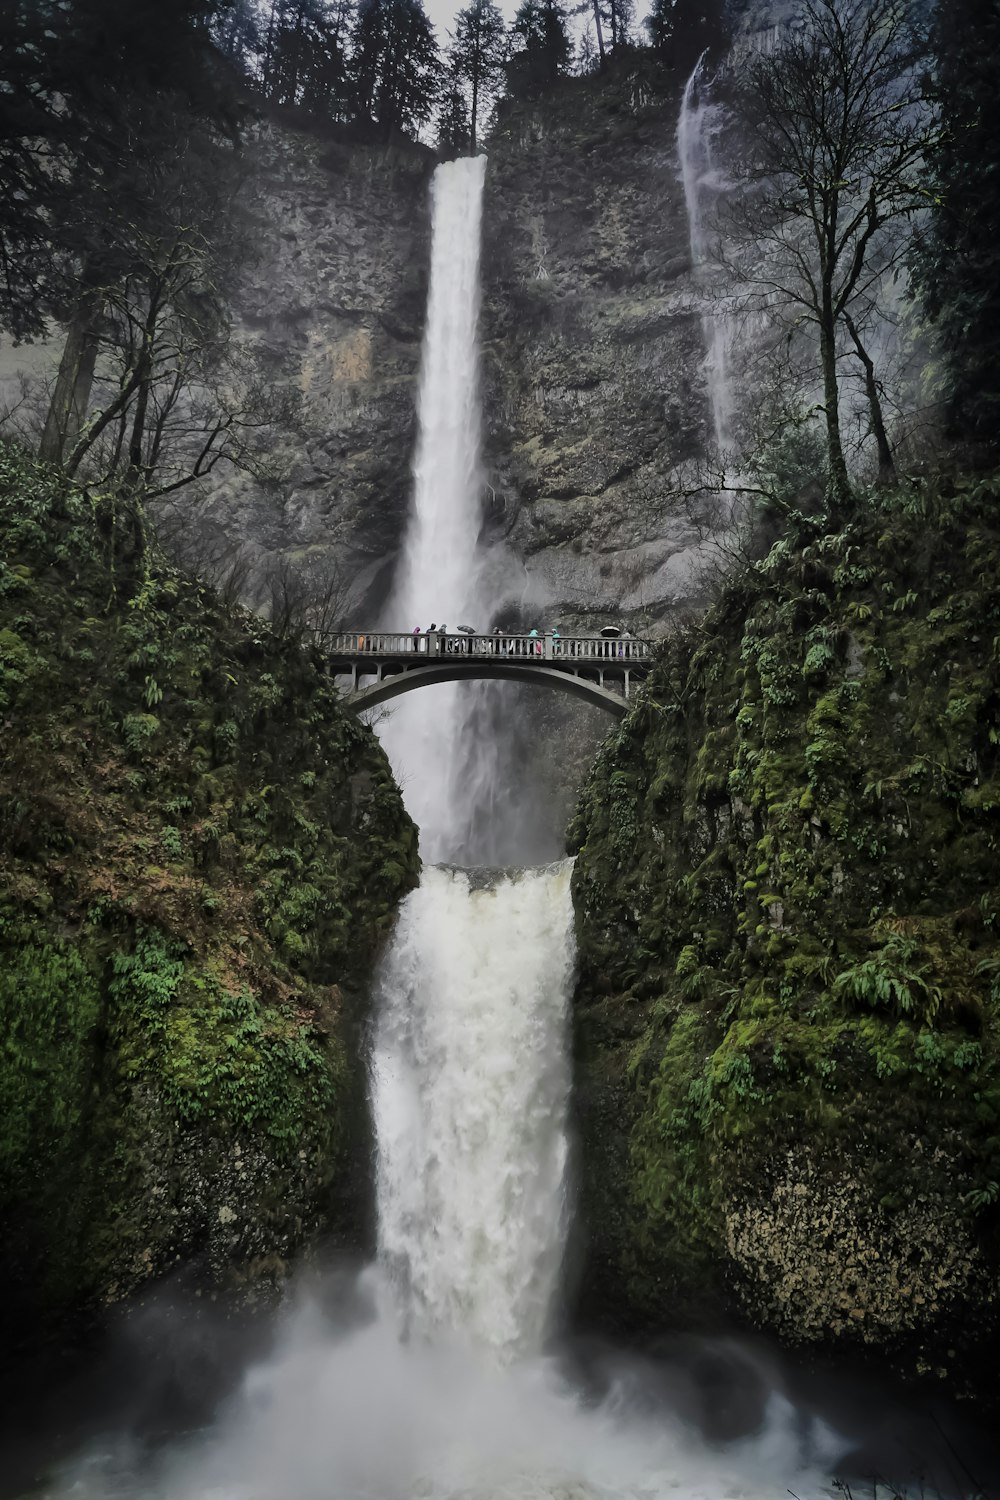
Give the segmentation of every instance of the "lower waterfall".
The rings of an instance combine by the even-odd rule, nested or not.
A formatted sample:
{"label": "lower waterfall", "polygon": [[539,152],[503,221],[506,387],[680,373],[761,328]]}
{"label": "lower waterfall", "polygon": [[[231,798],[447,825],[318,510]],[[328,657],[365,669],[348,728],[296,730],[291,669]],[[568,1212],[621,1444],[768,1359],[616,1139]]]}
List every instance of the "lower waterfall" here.
{"label": "lower waterfall", "polygon": [[404,1325],[426,1336],[461,1336],[505,1356],[537,1351],[547,1331],[562,1262],[567,1215],[566,1189],[568,1072],[566,1035],[573,952],[569,861],[547,869],[511,874],[478,885],[465,871],[431,868],[405,904],[382,978],[372,1076],[376,1133],[379,1261],[393,1288]]}

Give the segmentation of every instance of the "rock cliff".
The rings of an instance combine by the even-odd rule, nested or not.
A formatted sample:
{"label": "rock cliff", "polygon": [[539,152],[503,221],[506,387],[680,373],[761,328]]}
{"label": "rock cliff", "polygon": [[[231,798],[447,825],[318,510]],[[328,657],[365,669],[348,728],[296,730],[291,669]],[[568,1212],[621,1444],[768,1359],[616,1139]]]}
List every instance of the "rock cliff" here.
{"label": "rock cliff", "polygon": [[574,824],[581,975],[575,1013],[585,1215],[591,1239],[586,1300],[644,1329],[732,1317],[810,1348],[867,1353],[990,1402],[1000,1256],[1000,840],[997,736],[1000,542],[994,489],[986,483],[942,494],[914,491],[873,503],[837,535],[806,524],[733,580],[701,624],[669,638],[644,695],[599,756]]}
{"label": "rock cliff", "polygon": [[211,523],[227,538],[247,542],[257,557],[330,558],[344,609],[353,608],[358,619],[374,617],[385,591],[406,518],[415,427],[415,393],[426,298],[429,224],[427,191],[434,158],[418,146],[374,147],[357,141],[270,125],[248,142],[246,199],[254,219],[254,251],[230,297],[236,338],[256,350],[270,379],[299,393],[302,403],[295,425],[279,436],[273,456],[277,481],[264,485],[232,472],[209,490]]}
{"label": "rock cliff", "polygon": [[[509,609],[582,623],[622,609],[652,619],[699,592],[695,560],[702,532],[673,494],[684,465],[703,451],[708,428],[699,319],[694,309],[686,219],[675,150],[676,96],[658,97],[638,72],[606,81],[570,80],[547,102],[510,108],[488,149],[481,331],[485,354],[486,522]],[[238,334],[262,352],[273,375],[302,392],[301,432],[288,432],[278,449],[286,474],[274,488],[232,476],[215,491],[214,524],[264,554],[335,555],[352,612],[371,618],[385,596],[400,545],[408,501],[428,258],[430,153],[409,145],[387,150],[271,127],[249,149],[250,197],[258,217],[256,258],[232,296]]]}
{"label": "rock cliff", "polygon": [[200,1281],[251,1297],[280,1277],[287,1259],[322,1228],[363,1236],[369,1157],[359,1032],[366,981],[399,897],[416,879],[416,838],[377,741],[338,709],[332,688],[308,653],[139,553],[128,518],[3,449],[0,453],[0,1190],[8,1333],[31,1333],[121,1298],[183,1262]]}
{"label": "rock cliff", "polygon": [[510,107],[490,147],[484,251],[487,453],[495,521],[514,557],[510,597],[586,625],[623,610],[653,619],[697,593],[699,533],[676,495],[683,466],[703,454],[709,432],[700,319],[693,304],[688,227],[676,156],[676,96],[657,97],[640,71],[606,81],[575,80],[543,105]]}

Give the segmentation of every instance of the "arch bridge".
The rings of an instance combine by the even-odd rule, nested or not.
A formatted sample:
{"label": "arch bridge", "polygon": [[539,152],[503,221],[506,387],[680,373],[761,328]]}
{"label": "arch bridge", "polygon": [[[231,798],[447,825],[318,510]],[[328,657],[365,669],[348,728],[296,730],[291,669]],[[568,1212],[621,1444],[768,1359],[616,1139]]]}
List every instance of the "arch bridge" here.
{"label": "arch bridge", "polygon": [[568,692],[619,718],[625,714],[634,686],[649,673],[653,642],[627,635],[613,638],[565,636],[554,634],[478,634],[431,631],[419,634],[388,632],[334,632],[322,643],[331,675],[350,678],[350,689],[343,706],[355,714],[428,684],[473,679],[497,679],[533,683]]}

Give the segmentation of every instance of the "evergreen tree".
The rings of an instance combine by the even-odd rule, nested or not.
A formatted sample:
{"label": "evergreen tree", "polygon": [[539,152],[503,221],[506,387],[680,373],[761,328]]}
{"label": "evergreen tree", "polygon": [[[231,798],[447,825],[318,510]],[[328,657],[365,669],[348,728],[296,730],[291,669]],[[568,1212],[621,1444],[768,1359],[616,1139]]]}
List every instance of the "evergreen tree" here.
{"label": "evergreen tree", "polygon": [[567,12],[561,0],[521,0],[512,28],[513,54],[507,66],[508,80],[511,92],[516,96],[529,97],[536,96],[568,73],[572,58],[572,48],[567,29]]}
{"label": "evergreen tree", "polygon": [[433,114],[437,96],[439,69],[438,49],[430,22],[420,0],[361,0],[353,29],[352,72],[356,113],[377,123],[386,137],[396,130],[414,134]]}
{"label": "evergreen tree", "polygon": [[349,0],[273,0],[269,13],[261,84],[267,98],[277,104],[302,106],[312,113],[334,118],[344,117],[349,111],[350,90],[347,46],[353,11]]}
{"label": "evergreen tree", "polygon": [[576,70],[582,77],[598,72],[602,63],[602,57],[595,40],[595,31],[588,21],[584,29],[579,45],[576,63]]}
{"label": "evergreen tree", "polygon": [[631,44],[635,9],[634,0],[607,0],[605,12],[611,49],[620,48]]}
{"label": "evergreen tree", "polygon": [[457,15],[448,56],[450,74],[458,84],[464,84],[468,107],[468,132],[473,154],[476,150],[481,124],[500,87],[507,53],[507,31],[502,15],[493,0],[474,0]]}
{"label": "evergreen tree", "polygon": [[21,338],[43,333],[48,315],[70,315],[89,241],[101,250],[107,218],[129,212],[128,200],[115,203],[111,184],[122,190],[130,159],[162,149],[160,100],[170,97],[173,108],[231,124],[234,117],[226,76],[213,42],[211,28],[229,8],[227,0],[131,0],[127,7],[114,0],[7,0],[0,13],[0,185],[4,206],[0,229],[0,324]]}
{"label": "evergreen tree", "polygon": [[472,134],[464,80],[452,67],[449,71],[439,110],[437,140],[439,150],[446,156],[468,155],[472,147]]}
{"label": "evergreen tree", "polygon": [[704,51],[719,55],[729,45],[729,29],[726,23],[724,0],[654,0],[645,23],[652,47],[663,60],[683,71],[689,71]]}
{"label": "evergreen tree", "polygon": [[258,8],[254,0],[232,0],[231,4],[218,14],[212,24],[212,36],[220,54],[238,74],[248,79],[253,72],[261,45]]}
{"label": "evergreen tree", "polygon": [[931,87],[941,112],[941,140],[929,163],[934,207],[930,231],[923,242],[917,268],[927,307],[942,334],[951,377],[950,412],[952,435],[985,444],[991,450],[1000,445],[1000,239],[1000,91],[997,86],[997,60],[1000,55],[1000,9],[995,0],[953,0],[939,7],[934,37],[937,68]]}

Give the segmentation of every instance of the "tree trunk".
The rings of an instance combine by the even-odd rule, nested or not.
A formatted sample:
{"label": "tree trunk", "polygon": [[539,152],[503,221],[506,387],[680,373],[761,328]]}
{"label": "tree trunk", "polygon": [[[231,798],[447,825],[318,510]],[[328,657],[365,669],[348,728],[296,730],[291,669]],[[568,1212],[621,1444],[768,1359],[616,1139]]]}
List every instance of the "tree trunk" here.
{"label": "tree trunk", "polygon": [[832,515],[843,516],[851,511],[853,498],[844,452],[840,421],[837,367],[836,334],[831,302],[824,287],[824,303],[820,325],[820,350],[823,379],[829,470],[829,487]]}
{"label": "tree trunk", "polygon": [[595,19],[596,34],[601,70],[603,71],[606,59],[601,17],[600,0],[593,0],[593,7]]}
{"label": "tree trunk", "polygon": [[124,492],[129,495],[138,495],[149,475],[143,461],[143,452],[152,378],[151,339],[149,335],[144,343],[137,372],[137,397],[134,412],[129,446],[128,465],[123,485]]}
{"label": "tree trunk", "polygon": [[874,363],[866,349],[850,314],[845,313],[845,322],[855,346],[856,351],[865,371],[865,386],[871,417],[872,431],[876,441],[878,456],[879,478],[881,484],[886,485],[893,483],[896,477],[896,469],[886,430]]}
{"label": "tree trunk", "polygon": [[40,444],[39,455],[41,461],[57,465],[62,463],[67,450],[72,451],[77,441],[87,413],[93,382],[98,351],[100,322],[103,309],[103,296],[96,288],[88,288],[82,294],[70,323]]}

